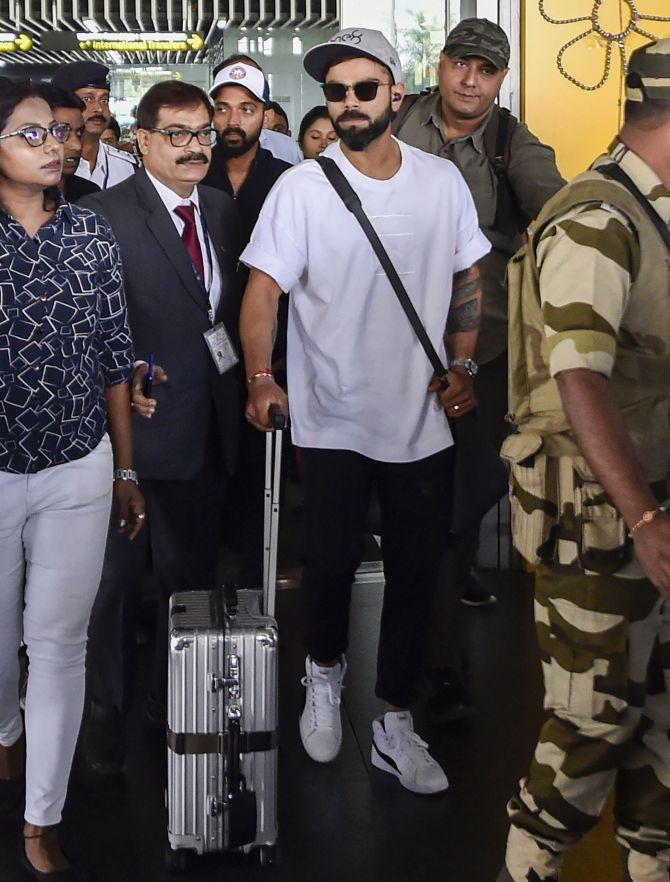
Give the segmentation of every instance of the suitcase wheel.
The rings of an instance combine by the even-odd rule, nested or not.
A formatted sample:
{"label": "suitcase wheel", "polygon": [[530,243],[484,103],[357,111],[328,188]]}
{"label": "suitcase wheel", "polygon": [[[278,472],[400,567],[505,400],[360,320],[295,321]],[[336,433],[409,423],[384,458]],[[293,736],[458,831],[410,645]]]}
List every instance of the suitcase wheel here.
{"label": "suitcase wheel", "polygon": [[276,846],[272,845],[264,845],[259,847],[259,862],[262,867],[274,865],[276,860]]}
{"label": "suitcase wheel", "polygon": [[176,874],[185,872],[187,868],[188,854],[188,850],[182,849],[173,850],[168,844],[165,851],[165,864],[167,872]]}

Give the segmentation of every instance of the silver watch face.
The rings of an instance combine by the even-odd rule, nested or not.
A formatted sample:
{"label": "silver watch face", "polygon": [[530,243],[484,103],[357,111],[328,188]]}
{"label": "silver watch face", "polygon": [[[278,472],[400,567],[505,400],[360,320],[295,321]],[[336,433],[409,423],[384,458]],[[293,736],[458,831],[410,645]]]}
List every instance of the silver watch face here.
{"label": "silver watch face", "polygon": [[457,366],[463,366],[471,377],[475,377],[477,374],[479,369],[477,363],[473,359],[469,358],[463,358],[461,359],[457,359],[451,362],[452,365]]}

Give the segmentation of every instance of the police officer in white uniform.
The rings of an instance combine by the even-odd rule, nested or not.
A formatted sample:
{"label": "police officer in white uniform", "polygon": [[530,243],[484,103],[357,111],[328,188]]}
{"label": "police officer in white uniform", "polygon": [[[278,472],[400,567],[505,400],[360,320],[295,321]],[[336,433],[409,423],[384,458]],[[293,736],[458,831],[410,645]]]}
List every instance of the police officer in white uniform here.
{"label": "police officer in white uniform", "polygon": [[110,86],[110,71],[105,65],[91,61],[78,61],[63,65],[57,70],[52,79],[52,84],[78,96],[85,104],[84,115],[85,129],[83,141],[84,145],[82,157],[75,174],[96,184],[103,190],[118,184],[133,174],[138,166],[137,160],[130,154],[102,142],[100,137],[107,127],[112,116],[109,108]]}

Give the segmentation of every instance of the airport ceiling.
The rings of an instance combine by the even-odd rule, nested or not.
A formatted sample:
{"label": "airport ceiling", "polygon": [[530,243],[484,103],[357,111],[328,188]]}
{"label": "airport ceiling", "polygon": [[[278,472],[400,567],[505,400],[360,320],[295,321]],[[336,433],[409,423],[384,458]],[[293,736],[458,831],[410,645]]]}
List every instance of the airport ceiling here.
{"label": "airport ceiling", "polygon": [[[17,45],[33,43],[29,51],[11,51],[11,59],[4,54],[4,60],[12,64],[60,64],[66,61],[88,59],[135,64],[216,62],[222,34],[229,28],[258,28],[282,30],[315,30],[336,25],[339,18],[339,0],[0,0],[0,27],[18,36]],[[124,51],[122,59],[107,52],[79,49],[58,51],[40,48],[45,33],[55,31],[84,34],[95,40],[95,34],[151,34],[181,33],[188,38],[200,34],[204,40],[191,39],[191,44],[197,48],[186,51],[164,52],[146,51],[139,53]]]}

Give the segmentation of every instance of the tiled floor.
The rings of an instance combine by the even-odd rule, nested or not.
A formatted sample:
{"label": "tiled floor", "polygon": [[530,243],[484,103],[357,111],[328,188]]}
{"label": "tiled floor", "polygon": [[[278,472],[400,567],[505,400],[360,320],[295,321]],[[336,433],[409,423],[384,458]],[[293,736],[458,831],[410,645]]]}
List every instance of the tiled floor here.
{"label": "tiled floor", "polygon": [[[469,722],[444,728],[426,728],[417,715],[417,726],[449,773],[451,788],[444,797],[428,798],[412,795],[369,764],[370,722],[378,706],[373,696],[375,643],[381,593],[379,583],[356,586],[352,608],[349,671],[344,698],[344,740],[342,753],[333,765],[321,767],[311,762],[301,750],[297,729],[301,700],[300,678],[304,664],[298,629],[300,590],[280,591],[279,616],[281,635],[280,674],[280,840],[278,865],[262,871],[254,860],[228,857],[195,861],[184,877],[184,882],[251,882],[317,882],[494,882],[502,857],[506,828],[505,803],[529,760],[541,716],[539,671],[532,628],[530,576],[488,574],[500,600],[495,608],[462,611],[463,631],[470,656],[477,715]],[[88,869],[90,882],[157,882],[165,879],[164,745],[161,735],[149,729],[138,706],[130,721],[131,743],[129,769],[125,780],[102,784],[89,778],[79,766],[75,771],[62,831],[72,857]],[[16,864],[18,820],[3,819],[0,829],[0,882],[28,880]],[[567,876],[568,882],[617,882],[616,871],[590,872],[584,862]],[[609,847],[601,844],[584,859],[600,866]]]}

